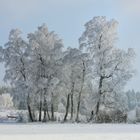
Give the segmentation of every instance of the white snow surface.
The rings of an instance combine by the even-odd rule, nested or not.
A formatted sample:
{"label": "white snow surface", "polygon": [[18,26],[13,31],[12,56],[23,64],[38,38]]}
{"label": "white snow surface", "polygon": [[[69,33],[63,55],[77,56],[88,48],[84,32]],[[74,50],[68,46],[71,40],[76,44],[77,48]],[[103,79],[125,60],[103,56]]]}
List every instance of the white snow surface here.
{"label": "white snow surface", "polygon": [[70,124],[66,123],[62,124],[42,123],[32,123],[28,124],[0,124],[0,140],[48,140],[140,140],[140,124]]}
{"label": "white snow surface", "polygon": [[2,111],[1,109],[0,114],[0,140],[140,140],[140,124],[98,124],[90,123],[86,124],[76,123],[59,123],[55,122],[39,123],[16,123],[16,120],[12,119],[7,119],[7,115],[16,116],[17,116],[19,112],[17,111],[6,111]]}
{"label": "white snow surface", "polygon": [[60,124],[52,123],[32,123],[22,124],[16,123],[18,124],[0,124],[0,134],[94,134],[111,133],[115,134],[126,133],[139,133],[140,135],[140,124],[75,124],[77,123],[73,124],[65,123]]}

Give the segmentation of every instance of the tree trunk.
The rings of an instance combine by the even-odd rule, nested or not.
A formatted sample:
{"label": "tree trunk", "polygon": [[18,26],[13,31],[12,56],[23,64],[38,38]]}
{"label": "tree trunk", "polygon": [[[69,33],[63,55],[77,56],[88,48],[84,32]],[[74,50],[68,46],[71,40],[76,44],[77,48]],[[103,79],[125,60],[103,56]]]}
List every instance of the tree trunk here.
{"label": "tree trunk", "polygon": [[43,122],[46,122],[47,121],[47,117],[48,115],[48,120],[50,120],[50,115],[49,114],[47,102],[44,96],[44,115]]}
{"label": "tree trunk", "polygon": [[44,108],[44,115],[43,122],[46,122],[47,121],[46,114],[46,110]]}
{"label": "tree trunk", "polygon": [[85,62],[83,60],[83,66],[82,79],[81,88],[79,93],[78,102],[77,108],[76,121],[77,123],[79,120],[79,114],[81,102],[81,97],[84,85],[85,77]]}
{"label": "tree trunk", "polygon": [[51,120],[54,121],[54,107],[52,102],[51,107]]}
{"label": "tree trunk", "polygon": [[40,102],[39,113],[39,121],[41,121],[42,115],[42,102]]}
{"label": "tree trunk", "polygon": [[64,117],[64,121],[68,120],[67,119],[68,114],[69,106],[70,94],[68,94],[67,99],[66,112]]}
{"label": "tree trunk", "polygon": [[48,115],[48,120],[50,120],[49,110],[48,109],[48,104],[46,107],[47,117]]}
{"label": "tree trunk", "polygon": [[73,92],[71,95],[71,118],[70,118],[72,121],[73,117]]}
{"label": "tree trunk", "polygon": [[98,115],[100,104],[100,97],[99,99],[96,106],[96,112],[95,113],[97,117]]}
{"label": "tree trunk", "polygon": [[48,116],[49,121],[50,119],[50,115],[49,114],[47,102],[46,98],[46,94],[48,91],[49,86],[51,79],[51,75],[48,79],[47,85],[45,89],[44,87],[44,116],[43,121],[46,122],[47,120],[46,112]]}
{"label": "tree trunk", "polygon": [[32,114],[30,105],[28,105],[28,111],[31,122],[35,122],[34,121]]}
{"label": "tree trunk", "polygon": [[29,117],[31,121],[31,122],[35,122],[34,121],[31,109],[29,101],[29,95],[28,93],[27,100],[27,107],[28,109]]}
{"label": "tree trunk", "polygon": [[71,93],[71,97],[70,95],[71,99],[71,116],[70,118],[72,121],[73,117],[73,113],[74,107],[73,98],[74,90],[75,82],[72,82]]}
{"label": "tree trunk", "polygon": [[[43,107],[44,115],[43,122],[46,122],[47,120],[46,115],[46,110],[47,112],[46,108],[47,110],[46,106],[47,108],[47,103],[45,93],[47,91],[44,91],[44,103]],[[45,90],[45,89],[44,88],[44,90]]]}
{"label": "tree trunk", "polygon": [[[100,100],[102,92],[102,86],[104,77],[101,75],[99,81],[98,94],[99,97],[98,100],[96,107],[95,113],[96,121],[97,119],[100,106]],[[101,33],[99,40],[98,49],[100,50],[101,49],[101,45],[102,35]],[[100,73],[102,73],[102,70],[103,68],[101,63],[100,68]],[[101,59],[100,57],[100,61],[103,61]]]}
{"label": "tree trunk", "polygon": [[51,120],[54,121],[54,111],[53,98],[53,94],[52,92],[52,96],[51,107]]}
{"label": "tree trunk", "polygon": [[43,120],[42,119],[42,94],[41,92],[40,98],[39,111],[39,121]]}
{"label": "tree trunk", "polygon": [[79,120],[79,114],[81,101],[81,97],[83,86],[80,92],[79,91],[78,103],[77,108],[76,121],[77,123]]}
{"label": "tree trunk", "polygon": [[79,114],[81,99],[80,101],[81,96],[80,98],[81,95],[79,93],[79,96],[77,108],[76,121],[77,123],[79,120]]}
{"label": "tree trunk", "polygon": [[91,114],[89,120],[89,121],[93,120],[94,115],[94,111],[92,109]]}
{"label": "tree trunk", "polygon": [[99,98],[96,106],[96,112],[95,110],[96,120],[97,120],[100,106],[100,100],[102,93],[102,86],[104,77],[102,76],[101,75],[99,82],[99,89],[98,94]]}

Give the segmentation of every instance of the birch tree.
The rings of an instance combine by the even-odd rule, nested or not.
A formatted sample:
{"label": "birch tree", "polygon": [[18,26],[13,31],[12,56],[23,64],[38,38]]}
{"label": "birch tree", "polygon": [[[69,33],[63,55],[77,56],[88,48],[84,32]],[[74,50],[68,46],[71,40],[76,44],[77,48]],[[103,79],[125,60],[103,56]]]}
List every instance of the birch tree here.
{"label": "birch tree", "polygon": [[[64,122],[67,118],[68,112],[70,110],[70,119],[73,120],[74,114],[76,114],[75,118],[78,122],[79,117],[79,113],[81,100],[81,97],[84,85],[85,79],[84,81],[86,73],[85,72],[87,54],[86,53],[82,53],[79,49],[73,48],[68,48],[63,59],[63,69],[64,73],[62,77],[62,82],[66,83],[66,86],[68,90],[66,105],[66,114],[65,112]],[[70,107],[72,108],[69,109],[69,107]]]}
{"label": "birch tree", "polygon": [[[53,101],[53,91],[49,92],[50,89],[49,89],[52,85],[52,80],[55,78],[57,78],[60,72],[61,64],[62,50],[63,46],[62,41],[63,40],[59,39],[58,35],[53,32],[49,32],[47,27],[44,23],[42,26],[38,27],[38,30],[33,33],[30,33],[28,36],[29,41],[29,45],[32,51],[31,50],[33,65],[33,69],[35,70],[35,74],[33,71],[32,76],[32,78],[34,82],[38,82],[38,84],[43,91],[43,103],[44,117],[43,121],[46,121],[47,119],[46,112],[48,116],[48,119],[50,119],[48,104],[49,100]],[[53,103],[51,103],[51,109],[53,109]]]}
{"label": "birch tree", "polygon": [[85,24],[85,30],[79,40],[80,46],[80,48],[84,51],[88,52],[92,61],[92,68],[91,66],[93,76],[93,80],[96,80],[97,82],[96,86],[98,87],[98,93],[97,95],[98,97],[95,110],[94,110],[96,118],[97,118],[100,108],[101,103],[104,103],[104,99],[108,94],[110,95],[118,90],[123,89],[123,88],[128,80],[133,76],[133,70],[131,69],[132,59],[134,55],[134,51],[132,49],[128,49],[128,51],[125,51],[116,47],[115,48],[115,44],[117,39],[117,30],[118,22],[114,20],[107,21],[106,17],[94,17],[94,18]]}
{"label": "birch tree", "polygon": [[17,29],[13,29],[15,30],[11,30],[9,37],[9,39],[8,43],[5,44],[5,49],[3,49],[3,60],[5,65],[6,71],[5,70],[5,75],[4,79],[9,81],[11,85],[14,90],[14,92],[18,94],[17,96],[24,95],[25,98],[21,99],[24,100],[24,103],[27,103],[28,113],[29,111],[29,116],[31,121],[34,121],[33,118],[31,110],[30,101],[30,94],[28,91],[28,81],[29,83],[28,74],[28,64],[29,66],[28,60],[25,54],[26,51],[25,51],[28,46],[28,44],[20,37],[21,31]]}

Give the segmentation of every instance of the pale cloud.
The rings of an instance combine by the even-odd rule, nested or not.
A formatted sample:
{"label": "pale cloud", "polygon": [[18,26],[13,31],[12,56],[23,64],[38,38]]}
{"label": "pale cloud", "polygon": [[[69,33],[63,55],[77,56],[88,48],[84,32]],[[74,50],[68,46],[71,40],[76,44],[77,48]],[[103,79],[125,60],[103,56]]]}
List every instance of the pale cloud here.
{"label": "pale cloud", "polygon": [[115,5],[119,7],[121,11],[123,11],[131,14],[132,13],[140,13],[140,0],[0,0],[0,11],[3,12],[7,13],[8,12],[12,14],[12,13],[17,14],[31,14],[36,13],[45,8],[46,8],[46,10],[51,7],[51,8],[55,10],[56,9],[63,8],[69,6],[78,6],[76,7],[84,6],[95,3],[95,5],[93,5],[93,7],[95,6],[96,7],[96,3],[110,3],[115,6]]}
{"label": "pale cloud", "polygon": [[28,13],[29,11],[29,15],[31,11],[35,12],[39,12],[41,9],[46,7],[46,11],[51,6],[52,9],[55,8],[63,7],[73,5],[79,5],[79,6],[83,5],[88,2],[92,0],[83,1],[79,0],[0,0],[0,11],[6,12],[5,13],[10,11],[11,12],[12,12],[16,14],[18,14],[18,12]]}
{"label": "pale cloud", "polygon": [[127,14],[129,16],[140,16],[140,0],[119,0],[115,2],[119,3],[118,4],[118,6],[119,6],[122,13],[123,14]]}
{"label": "pale cloud", "polygon": [[76,7],[85,6],[85,5],[90,3],[91,1],[92,3],[96,0],[87,0],[83,1],[79,0],[0,0],[0,13],[11,18],[17,18],[33,16],[40,13],[45,10],[47,11],[51,9],[52,13],[54,10],[54,12],[58,10],[65,9],[67,7]]}
{"label": "pale cloud", "polygon": [[20,18],[18,19],[32,15],[38,11],[40,4],[38,0],[36,2],[33,0],[1,0],[0,3],[0,11],[2,16],[3,14],[5,19],[10,18],[12,20],[17,19],[15,18]]}

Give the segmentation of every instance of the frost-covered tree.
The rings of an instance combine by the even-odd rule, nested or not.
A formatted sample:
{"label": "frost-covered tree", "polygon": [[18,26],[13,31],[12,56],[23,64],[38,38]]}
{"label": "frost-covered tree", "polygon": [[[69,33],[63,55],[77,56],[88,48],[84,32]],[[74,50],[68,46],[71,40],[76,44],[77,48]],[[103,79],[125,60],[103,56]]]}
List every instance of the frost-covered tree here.
{"label": "frost-covered tree", "polygon": [[129,112],[130,110],[134,110],[136,107],[140,107],[140,92],[137,92],[133,90],[130,90],[126,92],[126,95],[128,104],[128,108]]}
{"label": "frost-covered tree", "polygon": [[39,120],[41,120],[41,116],[42,108],[43,106],[44,114],[44,119],[42,120],[46,121],[47,119],[46,112],[48,116],[48,119],[50,119],[50,116],[48,111],[49,109],[49,105],[47,104],[51,103],[52,120],[54,119],[53,100],[53,96],[54,94],[52,88],[54,88],[58,81],[59,73],[62,71],[60,70],[61,66],[62,50],[63,46],[62,41],[63,40],[59,39],[58,35],[53,32],[49,32],[47,27],[44,23],[42,26],[38,27],[38,30],[33,33],[31,33],[28,35],[30,51],[30,55],[32,64],[31,65],[31,70],[32,68],[30,75],[31,75],[32,85],[35,85],[36,91],[40,90],[39,94],[40,96],[40,115]]}
{"label": "frost-covered tree", "polygon": [[67,99],[66,100],[66,110],[64,118],[64,121],[67,119],[68,113],[70,109],[70,119],[73,120],[74,118],[74,113],[77,121],[79,120],[79,113],[80,109],[81,99],[82,94],[85,82],[86,70],[87,59],[87,55],[86,53],[82,53],[79,49],[73,48],[68,48],[65,53],[64,57],[63,58],[63,75],[61,76],[61,80],[62,82],[65,86],[66,90],[67,90],[65,94],[66,94]]}
{"label": "frost-covered tree", "polygon": [[0,89],[0,108],[3,109],[10,109],[14,107],[13,103],[13,99],[9,92],[11,90],[10,87],[6,86],[1,86]]}
{"label": "frost-covered tree", "polygon": [[0,95],[5,93],[9,93],[10,89],[11,91],[10,87],[6,86],[0,86]]}
{"label": "frost-covered tree", "polygon": [[0,109],[9,109],[13,108],[13,100],[10,94],[9,93],[5,93],[1,95],[0,96]]}
{"label": "frost-covered tree", "polygon": [[101,105],[102,104],[106,105],[105,98],[107,98],[109,102],[112,102],[111,97],[122,90],[127,81],[132,77],[133,73],[131,66],[132,59],[134,55],[134,53],[132,49],[128,49],[128,51],[125,51],[115,47],[115,43],[117,38],[117,28],[118,22],[114,20],[107,21],[106,17],[94,17],[94,18],[85,24],[85,30],[79,40],[80,44],[80,48],[84,51],[88,52],[90,56],[91,62],[91,66],[93,78],[94,81],[96,81],[95,85],[93,85],[97,87],[97,96],[95,112],[97,118]]}
{"label": "frost-covered tree", "polygon": [[17,29],[12,29],[9,36],[9,41],[5,44],[5,48],[2,50],[3,54],[3,61],[5,64],[6,72],[5,70],[5,75],[4,79],[7,81],[9,81],[16,96],[20,97],[19,99],[23,101],[24,104],[28,104],[25,106],[27,106],[29,113],[29,114],[31,121],[33,121],[33,117],[32,117],[30,104],[29,97],[30,99],[30,94],[28,91],[28,81],[29,83],[28,74],[28,64],[29,66],[28,60],[26,56],[26,49],[28,46],[28,44],[20,37],[21,31]]}
{"label": "frost-covered tree", "polygon": [[78,66],[79,68],[79,58],[81,54],[81,52],[77,49],[73,48],[72,50],[72,48],[68,48],[66,52],[65,53],[63,60],[63,66],[62,71],[63,69],[63,75],[61,76],[61,80],[63,84],[65,89],[65,93],[64,93],[66,96],[66,110],[64,118],[64,121],[68,120],[67,119],[68,113],[70,109],[71,118],[70,116],[71,121],[73,119],[74,109],[74,97],[76,84],[80,81],[77,81],[79,76],[79,72],[80,73]]}

